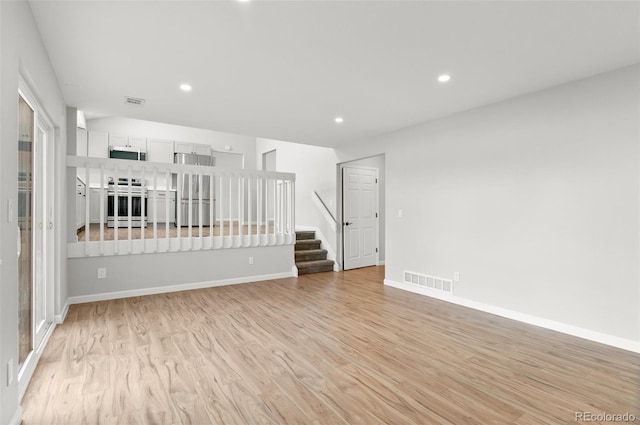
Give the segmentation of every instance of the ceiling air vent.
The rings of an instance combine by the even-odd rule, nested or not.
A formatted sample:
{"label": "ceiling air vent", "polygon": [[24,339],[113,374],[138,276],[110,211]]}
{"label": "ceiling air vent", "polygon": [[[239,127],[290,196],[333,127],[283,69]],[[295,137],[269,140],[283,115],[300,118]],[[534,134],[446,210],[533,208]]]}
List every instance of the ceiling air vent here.
{"label": "ceiling air vent", "polygon": [[134,106],[143,107],[145,103],[145,100],[143,99],[133,97],[125,96],[125,104],[133,105]]}

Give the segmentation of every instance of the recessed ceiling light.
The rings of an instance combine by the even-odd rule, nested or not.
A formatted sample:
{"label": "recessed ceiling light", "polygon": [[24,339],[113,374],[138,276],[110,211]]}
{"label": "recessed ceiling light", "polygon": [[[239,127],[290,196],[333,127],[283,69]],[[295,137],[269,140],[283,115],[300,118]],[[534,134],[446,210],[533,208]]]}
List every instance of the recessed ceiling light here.
{"label": "recessed ceiling light", "polygon": [[451,79],[450,75],[446,74],[443,74],[438,76],[438,81],[442,83],[447,82]]}
{"label": "recessed ceiling light", "polygon": [[335,123],[340,124],[344,122],[344,121],[343,117],[337,117],[334,119]]}
{"label": "recessed ceiling light", "polygon": [[180,89],[186,92],[188,92],[192,90],[192,89],[191,85],[187,84],[181,84],[180,87]]}

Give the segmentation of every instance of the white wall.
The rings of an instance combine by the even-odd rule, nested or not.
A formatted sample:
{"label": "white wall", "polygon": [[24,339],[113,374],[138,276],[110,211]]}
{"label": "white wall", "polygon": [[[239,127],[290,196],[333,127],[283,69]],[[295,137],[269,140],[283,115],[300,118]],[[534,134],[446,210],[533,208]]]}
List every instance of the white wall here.
{"label": "white wall", "polygon": [[99,131],[122,135],[146,137],[211,145],[213,150],[224,152],[226,146],[231,146],[231,153],[244,154],[245,169],[256,169],[255,142],[255,137],[182,126],[135,119],[120,117],[107,117],[87,120],[87,130]]}
{"label": "white wall", "polygon": [[[386,152],[387,227],[386,278],[401,283],[404,269],[450,278],[457,270],[462,280],[455,285],[455,296],[632,341],[640,341],[640,286],[639,211],[640,184],[639,165],[640,69],[637,65],[460,114],[358,143],[338,151],[340,161]],[[404,219],[397,216],[399,208],[404,210]]]}
{"label": "white wall", "polygon": [[[0,170],[0,253],[2,261],[0,274],[0,425],[8,424],[18,409],[17,364],[18,349],[17,320],[17,290],[16,219],[8,223],[7,206],[9,199],[17,206],[17,100],[19,71],[25,77],[38,101],[56,127],[56,176],[61,177],[65,172],[60,166],[66,152],[65,143],[65,105],[54,73],[32,16],[29,5],[26,1],[0,2],[0,124],[0,159],[2,163]],[[56,314],[60,314],[58,308],[66,301],[66,277],[63,270],[57,269],[56,274]],[[58,235],[64,234],[63,216],[65,207],[61,201],[56,207],[57,216],[54,225],[57,237],[56,246],[64,253],[65,246]],[[6,365],[10,358],[14,361],[13,383],[7,387]],[[57,194],[62,193],[63,189],[61,180],[55,183]]]}
{"label": "white wall", "polygon": [[325,237],[331,250],[336,251],[336,233],[323,216],[320,210],[313,200],[312,191],[316,190],[336,218],[336,187],[335,183],[337,158],[334,150],[330,148],[312,146],[274,140],[257,138],[256,145],[257,167],[261,166],[263,153],[276,149],[276,167],[278,172],[288,172],[296,174],[295,192],[296,200],[296,226],[308,226],[318,228]]}
{"label": "white wall", "polygon": [[[84,258],[69,259],[69,296],[72,302],[114,298],[118,296],[130,296],[148,293],[163,292],[177,286],[186,285],[181,289],[191,289],[193,284],[231,280],[242,281],[290,276],[294,262],[293,245],[281,246],[166,253]],[[97,279],[97,270],[100,266],[107,269],[107,279]],[[249,265],[249,256],[254,257],[254,265]],[[132,294],[126,291],[137,291]]]}

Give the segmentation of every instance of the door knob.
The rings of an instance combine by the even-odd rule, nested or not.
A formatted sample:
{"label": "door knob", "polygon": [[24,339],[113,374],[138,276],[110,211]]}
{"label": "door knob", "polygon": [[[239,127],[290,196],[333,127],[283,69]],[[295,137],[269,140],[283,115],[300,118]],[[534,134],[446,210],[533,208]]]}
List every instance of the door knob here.
{"label": "door knob", "polygon": [[345,226],[349,226],[350,225],[354,223],[346,222],[344,224]]}

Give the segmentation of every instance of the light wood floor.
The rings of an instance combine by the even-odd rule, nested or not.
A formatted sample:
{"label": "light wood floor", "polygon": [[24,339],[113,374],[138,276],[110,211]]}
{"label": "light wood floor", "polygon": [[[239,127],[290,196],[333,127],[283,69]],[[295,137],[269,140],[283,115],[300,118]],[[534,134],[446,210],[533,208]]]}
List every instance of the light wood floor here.
{"label": "light wood floor", "polygon": [[638,355],[387,287],[382,285],[383,267],[339,273],[325,273],[294,278],[70,306],[67,319],[55,331],[22,402],[25,425],[128,424],[482,424],[560,424],[573,422],[577,411],[640,414],[640,370]]}

